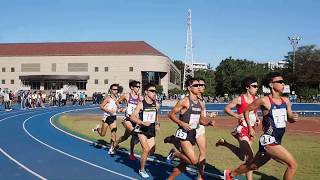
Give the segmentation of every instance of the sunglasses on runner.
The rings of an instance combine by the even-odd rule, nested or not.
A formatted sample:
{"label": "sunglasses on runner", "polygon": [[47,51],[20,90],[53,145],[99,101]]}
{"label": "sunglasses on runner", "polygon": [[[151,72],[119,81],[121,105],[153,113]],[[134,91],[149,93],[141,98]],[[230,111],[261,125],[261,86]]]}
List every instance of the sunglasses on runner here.
{"label": "sunglasses on runner", "polygon": [[195,84],[191,85],[191,87],[200,87],[202,85],[200,84]]}
{"label": "sunglasses on runner", "polygon": [[155,90],[147,90],[150,92],[155,93],[157,91]]}
{"label": "sunglasses on runner", "polygon": [[254,88],[258,88],[258,85],[249,85]]}
{"label": "sunglasses on runner", "polygon": [[135,86],[133,87],[140,88],[140,86],[139,86]]}
{"label": "sunglasses on runner", "polygon": [[272,83],[276,83],[283,84],[286,82],[283,80],[279,80],[277,81],[272,81]]}
{"label": "sunglasses on runner", "polygon": [[117,89],[113,89],[111,90],[118,91],[118,89]]}

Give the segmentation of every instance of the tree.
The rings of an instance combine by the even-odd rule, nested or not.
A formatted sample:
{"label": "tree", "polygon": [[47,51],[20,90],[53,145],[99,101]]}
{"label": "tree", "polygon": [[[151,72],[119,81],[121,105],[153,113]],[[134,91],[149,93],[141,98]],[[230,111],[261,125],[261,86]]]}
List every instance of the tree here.
{"label": "tree", "polygon": [[[288,62],[286,66],[282,70],[283,73],[285,77],[287,77],[288,81],[292,83],[293,82],[293,78],[295,78],[297,95],[298,94],[305,96],[310,96],[308,95],[310,91],[307,91],[306,89],[318,89],[319,91],[320,79],[320,73],[319,69],[320,65],[320,49],[317,49],[315,45],[309,45],[307,46],[303,46],[298,48],[295,54],[296,54],[295,59],[296,63],[295,64],[295,76],[293,73],[293,52],[288,52],[288,56],[285,56],[285,61]],[[314,92],[314,90],[313,90],[310,92]]]}
{"label": "tree", "polygon": [[265,74],[269,72],[270,71],[266,65],[253,62],[254,61],[249,61],[245,59],[244,60],[238,59],[234,59],[231,57],[228,58],[222,61],[216,69],[215,77],[216,83],[216,93],[221,96],[225,94],[240,94],[241,92],[241,82],[244,77],[249,76],[253,76],[257,78],[258,82],[262,82],[261,81]]}
{"label": "tree", "polygon": [[156,85],[156,93],[159,94],[163,94],[163,86],[161,85]]}
{"label": "tree", "polygon": [[[184,62],[183,62],[179,60],[175,60],[173,63],[181,72],[181,79],[183,82],[184,72]],[[183,85],[184,82],[181,83],[181,87],[182,89]]]}

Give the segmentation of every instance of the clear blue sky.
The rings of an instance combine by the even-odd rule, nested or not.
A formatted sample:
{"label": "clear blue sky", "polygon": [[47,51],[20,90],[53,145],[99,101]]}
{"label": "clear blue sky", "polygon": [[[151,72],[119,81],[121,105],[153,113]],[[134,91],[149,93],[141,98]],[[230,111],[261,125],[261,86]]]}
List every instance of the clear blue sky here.
{"label": "clear blue sky", "polygon": [[267,0],[263,1],[247,0],[0,0],[0,43],[23,42],[99,41],[145,41],[168,56],[172,59],[184,60],[185,52],[187,8],[192,8],[192,14],[194,51],[194,59],[199,62],[207,62],[215,67],[224,59],[230,56],[243,59],[254,60],[258,62],[277,61],[282,59],[291,48],[287,36],[292,35],[299,35],[303,38],[298,45],[308,45],[315,44],[319,49],[320,43],[320,0]]}

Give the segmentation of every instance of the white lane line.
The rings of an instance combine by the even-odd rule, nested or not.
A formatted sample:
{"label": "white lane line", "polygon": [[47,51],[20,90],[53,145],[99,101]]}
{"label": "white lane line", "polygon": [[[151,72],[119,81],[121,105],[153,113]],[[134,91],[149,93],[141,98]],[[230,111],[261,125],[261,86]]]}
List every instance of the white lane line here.
{"label": "white lane line", "polygon": [[72,158],[80,161],[87,164],[92,166],[103,170],[109,172],[123,177],[129,179],[136,180],[136,179],[125,175],[111,170],[97,165],[95,164],[82,159],[69,154],[63,151],[53,147],[47,144],[36,138],[26,129],[25,124],[32,118],[46,113],[42,113],[42,114],[35,115],[28,118],[23,122],[23,128],[26,133],[32,138],[43,145],[49,148],[62,154]]}
{"label": "white lane line", "polygon": [[[70,133],[56,126],[52,121],[54,117],[64,113],[75,111],[87,110],[87,109],[94,109],[92,108],[88,108],[86,109],[82,109],[72,110],[61,112],[54,115],[50,118],[50,124],[55,128],[66,134],[75,138],[86,142],[90,144],[93,144],[96,143],[90,140],[86,139],[83,138]],[[151,157],[148,157],[148,161],[159,163],[167,165],[172,166],[172,164],[155,159]],[[205,172],[205,174],[215,178],[222,179],[223,179],[223,176],[220,175],[207,172]],[[186,170],[193,173],[197,173],[198,171],[195,169],[188,167],[187,166]],[[130,154],[128,151],[118,150],[116,150],[129,155]],[[104,148],[108,148],[107,146],[99,144]],[[141,158],[141,156],[136,154],[135,155],[135,156]]]}
{"label": "white lane line", "polygon": [[38,174],[27,167],[25,166],[21,163],[8,154],[1,148],[0,149],[1,153],[2,153],[8,158],[12,161],[17,164],[24,169],[33,175],[39,178],[39,179],[46,180],[47,180],[46,178]]}
{"label": "white lane line", "polygon": [[19,116],[27,114],[35,113],[33,112],[29,112],[27,113],[19,114],[11,116],[1,119],[0,118],[0,122],[1,122],[8,119]]}

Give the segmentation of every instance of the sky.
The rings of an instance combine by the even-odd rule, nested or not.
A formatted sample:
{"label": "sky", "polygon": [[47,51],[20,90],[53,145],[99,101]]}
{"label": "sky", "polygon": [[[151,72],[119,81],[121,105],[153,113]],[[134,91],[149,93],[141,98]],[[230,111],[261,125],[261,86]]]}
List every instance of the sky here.
{"label": "sky", "polygon": [[298,46],[309,45],[315,45],[320,49],[320,1],[316,0],[263,0],[259,1],[251,0],[0,0],[0,43],[52,42],[117,41],[144,41],[166,55],[172,60],[184,60],[187,32],[187,12],[190,7],[192,14],[192,32],[194,61],[209,63],[213,67],[219,66],[220,61],[230,57],[237,59],[245,59],[257,62],[279,61],[283,59],[287,52],[293,51],[287,36],[301,36]]}

